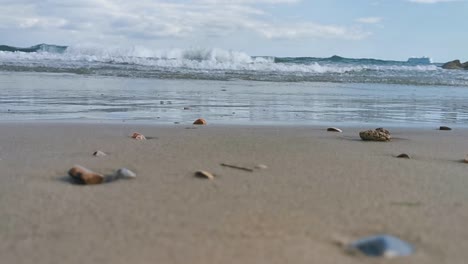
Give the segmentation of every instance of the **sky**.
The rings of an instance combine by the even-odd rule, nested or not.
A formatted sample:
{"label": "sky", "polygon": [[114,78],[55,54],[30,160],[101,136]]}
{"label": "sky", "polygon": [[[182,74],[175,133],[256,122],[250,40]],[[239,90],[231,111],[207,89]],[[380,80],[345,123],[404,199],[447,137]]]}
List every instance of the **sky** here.
{"label": "sky", "polygon": [[404,60],[412,56],[428,56],[439,63],[455,59],[468,60],[468,0],[189,0],[0,0],[0,44],[25,47],[41,43],[64,45],[80,45],[89,44],[125,47],[140,46],[151,49],[218,48],[245,52],[250,55],[328,57],[334,55],[356,58],[373,58],[397,60]]}

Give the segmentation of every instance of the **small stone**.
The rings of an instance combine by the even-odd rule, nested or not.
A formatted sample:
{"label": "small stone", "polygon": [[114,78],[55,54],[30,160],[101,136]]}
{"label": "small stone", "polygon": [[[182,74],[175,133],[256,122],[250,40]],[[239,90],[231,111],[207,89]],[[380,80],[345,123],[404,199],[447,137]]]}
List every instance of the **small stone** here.
{"label": "small stone", "polygon": [[366,131],[361,131],[359,134],[362,140],[367,141],[379,141],[383,142],[388,141],[392,138],[391,137],[389,134],[382,131],[372,130],[368,130]]}
{"label": "small stone", "polygon": [[96,150],[93,154],[93,156],[100,157],[107,156],[107,154],[99,150],[97,152]]}
{"label": "small stone", "polygon": [[400,154],[396,157],[399,158],[405,158],[410,159],[410,156],[408,154],[404,153]]}
{"label": "small stone", "polygon": [[258,164],[254,167],[257,169],[268,169],[268,166],[264,164]]}
{"label": "small stone", "polygon": [[439,130],[444,130],[448,131],[449,130],[453,130],[449,127],[445,126],[440,126]]}
{"label": "small stone", "polygon": [[207,123],[205,119],[201,118],[196,120],[195,120],[193,124],[196,125],[206,125]]}
{"label": "small stone", "polygon": [[338,128],[334,127],[329,127],[331,128],[327,128],[327,131],[332,132],[337,132],[342,133],[342,130]]}
{"label": "small stone", "polygon": [[211,173],[206,171],[201,170],[196,172],[195,171],[195,176],[199,178],[203,178],[211,180],[215,178],[215,175]]}
{"label": "small stone", "polygon": [[126,168],[121,168],[117,170],[115,174],[117,178],[127,179],[131,179],[136,178],[136,173]]}
{"label": "small stone", "polygon": [[146,140],[146,137],[144,135],[137,132],[134,132],[132,136],[133,139],[140,140]]}
{"label": "small stone", "polygon": [[406,242],[399,239],[399,238],[389,235],[376,235],[378,236],[367,237],[356,241],[350,244],[348,249],[352,251],[355,250],[359,251],[367,256],[374,257],[382,257],[389,258],[405,256],[411,255],[414,251],[413,246]]}
{"label": "small stone", "polygon": [[73,179],[83,184],[91,185],[92,184],[101,184],[104,180],[104,176],[100,174],[94,172],[84,167],[79,165],[74,165],[68,172],[69,176]]}
{"label": "small stone", "polygon": [[184,107],[183,110],[190,110],[190,107]]}

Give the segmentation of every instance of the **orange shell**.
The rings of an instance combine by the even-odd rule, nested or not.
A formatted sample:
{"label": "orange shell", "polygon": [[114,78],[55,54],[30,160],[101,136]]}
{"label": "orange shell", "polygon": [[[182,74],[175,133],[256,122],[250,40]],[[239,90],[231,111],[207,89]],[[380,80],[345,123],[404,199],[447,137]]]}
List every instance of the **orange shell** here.
{"label": "orange shell", "polygon": [[196,120],[195,120],[193,124],[196,125],[206,125],[207,123],[205,119],[201,118]]}

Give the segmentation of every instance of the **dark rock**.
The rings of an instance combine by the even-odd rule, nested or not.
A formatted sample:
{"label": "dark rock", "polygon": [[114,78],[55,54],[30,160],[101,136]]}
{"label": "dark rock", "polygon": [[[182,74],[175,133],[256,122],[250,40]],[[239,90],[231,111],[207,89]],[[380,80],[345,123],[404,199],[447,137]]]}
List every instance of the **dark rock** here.
{"label": "dark rock", "polygon": [[410,159],[410,156],[408,154],[404,153],[400,154],[396,157],[399,158],[405,158]]}
{"label": "dark rock", "polygon": [[349,247],[350,250],[355,250],[359,251],[364,254],[371,257],[383,257],[388,258],[406,256],[410,255],[414,253],[414,249],[412,245],[393,236],[389,235],[378,235],[364,238],[356,241],[352,243]]}
{"label": "dark rock", "polygon": [[461,63],[460,60],[455,60],[448,62],[442,65],[442,68],[447,69],[462,69],[464,68],[464,64]]}
{"label": "dark rock", "polygon": [[439,130],[452,130],[450,127],[444,126],[440,126]]}

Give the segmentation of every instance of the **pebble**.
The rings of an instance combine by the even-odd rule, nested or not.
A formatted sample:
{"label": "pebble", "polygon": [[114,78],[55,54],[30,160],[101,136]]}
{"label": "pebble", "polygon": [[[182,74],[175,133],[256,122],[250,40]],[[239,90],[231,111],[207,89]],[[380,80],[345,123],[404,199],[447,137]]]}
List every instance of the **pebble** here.
{"label": "pebble", "polygon": [[121,168],[117,170],[115,174],[117,178],[128,179],[132,179],[137,177],[136,173],[126,168]]}
{"label": "pebble", "polygon": [[96,150],[93,154],[93,156],[100,157],[106,156],[108,155],[104,152],[99,150],[97,152]]}
{"label": "pebble", "polygon": [[89,185],[94,184],[101,184],[104,180],[104,176],[100,174],[94,172],[84,167],[79,165],[74,165],[68,172],[69,176],[75,180],[76,180],[81,183]]}
{"label": "pebble", "polygon": [[404,153],[400,154],[396,157],[399,158],[405,158],[410,159],[410,156],[408,154]]}
{"label": "pebble", "polygon": [[184,107],[183,110],[190,110],[190,107]]}
{"label": "pebble", "polygon": [[450,127],[444,126],[440,126],[439,130],[452,130]]}
{"label": "pebble", "polygon": [[342,130],[338,128],[334,127],[329,127],[331,128],[327,128],[327,131],[332,132],[337,132],[342,133]]}
{"label": "pebble", "polygon": [[195,171],[195,176],[199,178],[203,178],[211,180],[215,178],[215,175],[211,173],[206,171],[201,170],[196,172]]}
{"label": "pebble", "polygon": [[264,164],[257,164],[255,167],[255,168],[260,169],[268,169],[268,166]]}
{"label": "pebble", "polygon": [[362,253],[367,256],[374,257],[382,257],[389,258],[406,256],[411,255],[414,251],[413,246],[406,242],[399,239],[399,238],[389,235],[378,235],[376,236],[366,237],[351,243],[349,246],[349,250],[356,250]]}
{"label": "pebble", "polygon": [[195,120],[193,124],[196,125],[206,125],[207,123],[205,119],[201,118],[196,120]]}
{"label": "pebble", "polygon": [[132,136],[133,139],[140,140],[146,140],[146,138],[143,134],[136,132],[134,132]]}
{"label": "pebble", "polygon": [[369,130],[365,131],[361,131],[359,134],[362,140],[367,141],[380,141],[382,142],[389,141],[391,138],[390,134],[383,131],[373,130]]}

